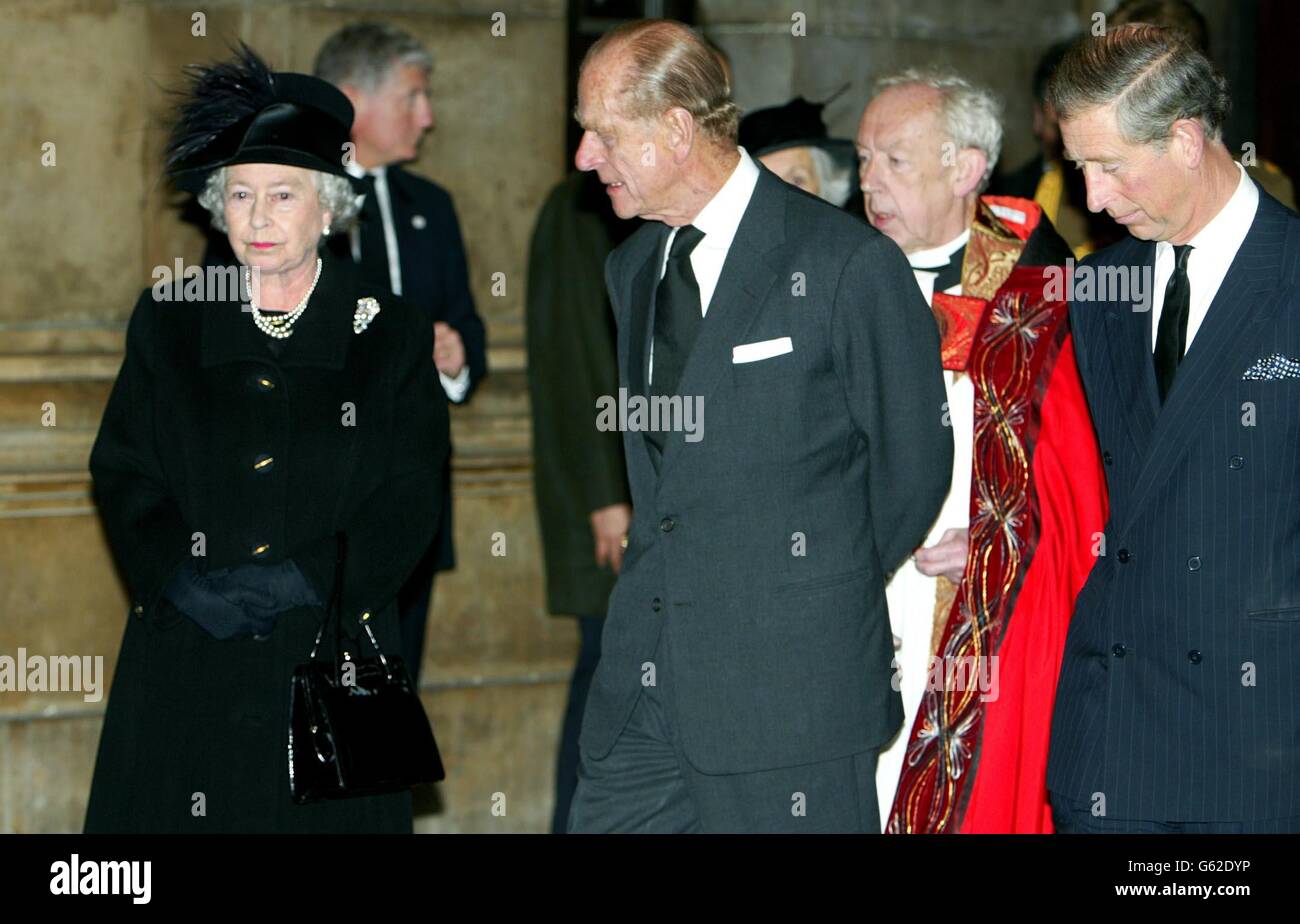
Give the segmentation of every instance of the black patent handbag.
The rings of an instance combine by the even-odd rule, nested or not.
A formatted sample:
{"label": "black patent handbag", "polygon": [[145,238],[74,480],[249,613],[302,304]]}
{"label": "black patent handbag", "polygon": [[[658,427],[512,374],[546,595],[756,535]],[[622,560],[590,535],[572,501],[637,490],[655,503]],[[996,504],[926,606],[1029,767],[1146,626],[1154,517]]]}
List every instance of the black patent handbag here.
{"label": "black patent handbag", "polygon": [[[338,553],[331,597],[307,661],[296,667],[291,678],[288,759],[290,792],[295,803],[391,793],[419,784],[443,780],[445,775],[435,738],[417,693],[400,658],[384,656],[367,620],[362,622],[363,634],[376,653],[370,657],[355,657],[344,649],[342,637],[342,587],[347,538],[341,533],[337,535]],[[329,643],[332,629],[333,660],[321,657],[322,639]],[[366,642],[359,636],[356,643],[362,647]]]}

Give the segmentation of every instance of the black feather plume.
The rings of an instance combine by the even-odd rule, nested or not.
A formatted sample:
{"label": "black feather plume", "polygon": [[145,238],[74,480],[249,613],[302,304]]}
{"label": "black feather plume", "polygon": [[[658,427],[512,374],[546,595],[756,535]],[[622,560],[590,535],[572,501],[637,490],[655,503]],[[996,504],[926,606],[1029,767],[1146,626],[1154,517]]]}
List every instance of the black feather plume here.
{"label": "black feather plume", "polygon": [[183,96],[177,107],[177,117],[167,145],[165,162],[168,169],[183,168],[193,158],[206,148],[225,130],[245,118],[255,114],[276,101],[273,72],[254,51],[241,41],[234,60],[208,66],[190,65],[185,69],[189,80],[188,86],[178,92]]}

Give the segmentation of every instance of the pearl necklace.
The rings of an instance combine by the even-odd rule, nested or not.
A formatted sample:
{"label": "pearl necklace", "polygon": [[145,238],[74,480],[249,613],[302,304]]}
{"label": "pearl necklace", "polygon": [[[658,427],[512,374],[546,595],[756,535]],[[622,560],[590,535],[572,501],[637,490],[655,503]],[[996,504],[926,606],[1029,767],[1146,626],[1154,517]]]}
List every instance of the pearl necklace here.
{"label": "pearl necklace", "polygon": [[318,257],[314,277],[310,287],[296,307],[287,314],[277,318],[270,318],[262,314],[259,308],[253,303],[249,267],[244,267],[244,278],[245,288],[249,293],[249,299],[253,320],[258,329],[269,336],[278,339],[285,339],[293,334],[293,325],[302,315],[319,280],[322,268],[322,260]]}

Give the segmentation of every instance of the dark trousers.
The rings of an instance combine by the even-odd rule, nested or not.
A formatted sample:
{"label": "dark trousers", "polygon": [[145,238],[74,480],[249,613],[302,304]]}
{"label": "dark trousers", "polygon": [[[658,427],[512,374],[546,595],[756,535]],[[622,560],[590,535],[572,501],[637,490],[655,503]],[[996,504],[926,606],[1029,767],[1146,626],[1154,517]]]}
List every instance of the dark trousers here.
{"label": "dark trousers", "polygon": [[1049,792],[1053,821],[1057,834],[1246,834],[1263,834],[1300,833],[1300,817],[1262,819],[1239,821],[1160,821],[1133,819],[1119,819],[1093,815],[1090,803],[1073,800],[1055,792]]}
{"label": "dark trousers", "polygon": [[556,764],[555,793],[555,806],[551,831],[558,834],[566,833],[569,812],[578,778],[579,754],[578,741],[582,718],[593,675],[599,661],[604,615],[577,616],[580,639],[580,647],[576,664],[571,678],[567,704],[564,716]]}
{"label": "dark trousers", "polygon": [[398,607],[401,638],[401,656],[414,684],[418,686],[429,610],[431,600],[436,560],[436,540],[426,552],[399,592],[398,597]]}
{"label": "dark trousers", "polygon": [[656,667],[655,686],[643,686],[629,720],[609,754],[598,761],[582,754],[577,788],[569,816],[569,833],[880,833],[880,824],[875,785],[876,750],[867,750],[841,759],[749,773],[705,774],[693,768],[680,747],[672,690],[672,660],[665,630],[654,659]]}

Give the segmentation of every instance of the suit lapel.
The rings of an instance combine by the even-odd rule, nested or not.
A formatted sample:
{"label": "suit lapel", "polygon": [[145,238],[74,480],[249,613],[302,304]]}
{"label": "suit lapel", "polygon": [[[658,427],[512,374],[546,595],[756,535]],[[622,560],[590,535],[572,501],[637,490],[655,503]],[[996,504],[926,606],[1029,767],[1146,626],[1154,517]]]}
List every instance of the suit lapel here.
{"label": "suit lapel", "polygon": [[[400,228],[409,223],[409,217],[414,205],[413,197],[407,186],[405,175],[401,169],[391,165],[386,172],[386,178],[388,187],[390,208],[392,212],[396,229]],[[398,223],[399,212],[405,221]]]}
{"label": "suit lapel", "polygon": [[406,257],[415,252],[414,242],[410,238],[411,230],[412,198],[406,186],[402,171],[393,165],[386,170],[386,177],[389,195],[389,205],[395,239],[398,249],[401,280],[404,294],[410,297],[410,282],[415,275],[413,268],[408,266]]}
{"label": "suit lapel", "polygon": [[1220,286],[1202,324],[1185,355],[1172,388],[1159,415],[1129,504],[1129,519],[1135,516],[1156,487],[1163,483],[1196,438],[1206,413],[1217,406],[1218,395],[1240,378],[1258,348],[1260,328],[1270,320],[1283,298],[1277,269],[1282,265],[1284,218],[1265,206],[1263,195],[1250,230]]}

